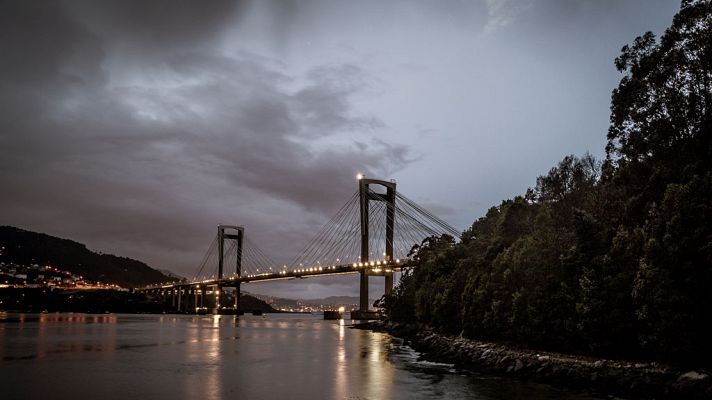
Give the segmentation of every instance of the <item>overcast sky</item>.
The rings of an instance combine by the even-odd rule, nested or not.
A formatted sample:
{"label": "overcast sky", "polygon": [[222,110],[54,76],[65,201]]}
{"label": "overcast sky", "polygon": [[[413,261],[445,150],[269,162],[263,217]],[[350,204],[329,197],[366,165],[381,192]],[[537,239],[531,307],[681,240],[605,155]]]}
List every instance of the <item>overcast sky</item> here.
{"label": "overcast sky", "polygon": [[[0,1],[0,223],[77,240],[95,250],[140,259],[152,266],[192,277],[220,222],[245,225],[249,238],[280,263],[289,261],[357,188],[355,176],[360,171],[373,178],[397,179],[398,190],[462,230],[503,199],[522,193],[567,154],[603,156],[611,92],[621,77],[612,64],[621,47],[649,29],[660,35],[679,7],[678,0],[360,1],[53,1]],[[247,285],[244,290],[293,297],[309,298],[358,294],[357,276]],[[382,279],[374,279],[374,290],[382,288]]]}

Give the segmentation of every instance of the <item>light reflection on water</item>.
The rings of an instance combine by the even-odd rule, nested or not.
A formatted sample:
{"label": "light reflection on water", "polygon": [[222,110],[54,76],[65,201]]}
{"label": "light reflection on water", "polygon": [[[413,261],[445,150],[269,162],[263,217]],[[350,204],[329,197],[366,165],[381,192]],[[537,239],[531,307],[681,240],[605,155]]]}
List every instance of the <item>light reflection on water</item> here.
{"label": "light reflection on water", "polygon": [[320,316],[279,314],[260,317],[150,315],[26,314],[0,314],[0,381],[4,398],[42,398],[65,399],[90,398],[123,399],[129,398],[214,399],[228,398],[273,399],[497,399],[524,398],[583,399],[582,395],[541,386],[494,378],[466,375],[452,370],[451,366],[418,362],[416,353],[385,334],[349,329],[350,321],[323,321]]}

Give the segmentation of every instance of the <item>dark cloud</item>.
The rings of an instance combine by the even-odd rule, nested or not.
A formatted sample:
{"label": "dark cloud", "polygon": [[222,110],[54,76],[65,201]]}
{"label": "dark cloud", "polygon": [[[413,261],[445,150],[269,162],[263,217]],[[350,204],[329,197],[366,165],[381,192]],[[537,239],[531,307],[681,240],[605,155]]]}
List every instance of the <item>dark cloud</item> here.
{"label": "dark cloud", "polygon": [[[359,67],[347,64],[315,67],[299,78],[284,71],[279,62],[245,52],[238,57],[225,56],[199,44],[216,33],[233,7],[198,7],[194,1],[169,8],[169,3],[153,3],[143,12],[136,2],[114,2],[100,8],[90,1],[64,9],[55,3],[46,8],[18,2],[3,14],[14,24],[2,24],[3,83],[0,181],[5,189],[0,204],[3,222],[86,241],[95,248],[141,258],[161,267],[169,267],[188,275],[218,222],[237,222],[263,231],[271,228],[263,213],[282,213],[280,220],[291,219],[283,234],[302,237],[294,246],[277,246],[284,236],[274,237],[267,245],[293,252],[306,241],[301,232],[313,230],[356,189],[352,179],[357,170],[379,172],[401,168],[407,163],[407,147],[373,138],[373,131],[385,125],[373,116],[354,114],[349,100],[368,77]],[[145,49],[161,47],[161,59],[120,61],[119,65],[138,64],[137,73],[117,80],[110,60],[117,41],[130,42]],[[353,140],[313,148],[313,141],[342,133],[353,135]],[[278,252],[274,258],[281,259],[293,254]]]}
{"label": "dark cloud", "polygon": [[101,36],[106,46],[119,47],[125,51],[146,57],[156,53],[161,54],[206,45],[229,24],[239,20],[249,5],[248,1],[220,0],[211,0],[209,6],[199,1],[185,0],[154,0],[150,1],[132,0],[104,0],[99,2],[90,0],[70,0],[63,3],[67,14],[79,21],[90,30]]}

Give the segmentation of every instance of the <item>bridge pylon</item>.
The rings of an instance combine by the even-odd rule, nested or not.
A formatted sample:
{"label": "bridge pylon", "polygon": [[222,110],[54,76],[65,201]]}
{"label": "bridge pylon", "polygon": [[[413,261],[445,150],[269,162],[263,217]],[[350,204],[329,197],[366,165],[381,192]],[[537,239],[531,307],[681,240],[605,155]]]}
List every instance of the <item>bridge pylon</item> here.
{"label": "bridge pylon", "polygon": [[[238,278],[241,276],[244,235],[245,230],[243,226],[226,225],[220,224],[218,227],[218,275],[216,291],[217,291],[214,313],[218,313],[222,307],[222,282],[224,275],[225,241],[230,240],[236,241],[235,252],[236,250],[236,274]],[[240,306],[240,282],[235,282],[235,310],[239,310]]]}
{"label": "bridge pylon", "polygon": [[[361,230],[361,255],[360,262],[366,264],[369,260],[369,203],[372,201],[382,201],[386,203],[386,227],[385,261],[389,263],[393,261],[393,248],[394,232],[395,210],[396,186],[395,181],[387,181],[372,179],[367,179],[359,175],[360,220]],[[369,293],[368,276],[374,274],[367,268],[360,270],[360,299],[359,310],[365,312],[369,310]],[[393,287],[393,271],[384,271],[379,274],[385,276],[385,294],[391,294]],[[372,190],[371,185],[385,187],[385,193],[380,193]]]}

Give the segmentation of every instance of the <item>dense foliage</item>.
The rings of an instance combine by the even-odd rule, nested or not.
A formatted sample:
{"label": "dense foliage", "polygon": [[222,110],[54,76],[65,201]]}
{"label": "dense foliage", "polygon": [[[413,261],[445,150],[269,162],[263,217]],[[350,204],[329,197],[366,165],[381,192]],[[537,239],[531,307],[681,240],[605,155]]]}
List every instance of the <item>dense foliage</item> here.
{"label": "dense foliage", "polygon": [[390,319],[427,324],[442,331],[482,339],[509,341],[526,345],[605,355],[644,357],[689,363],[708,363],[712,358],[712,18],[711,1],[683,1],[681,9],[659,41],[649,32],[630,44],[614,62],[624,76],[613,93],[606,159],[601,163],[589,155],[566,157],[523,196],[501,202],[464,232],[460,243],[447,236],[429,238],[416,251],[417,267],[403,274],[399,287],[383,301]]}

